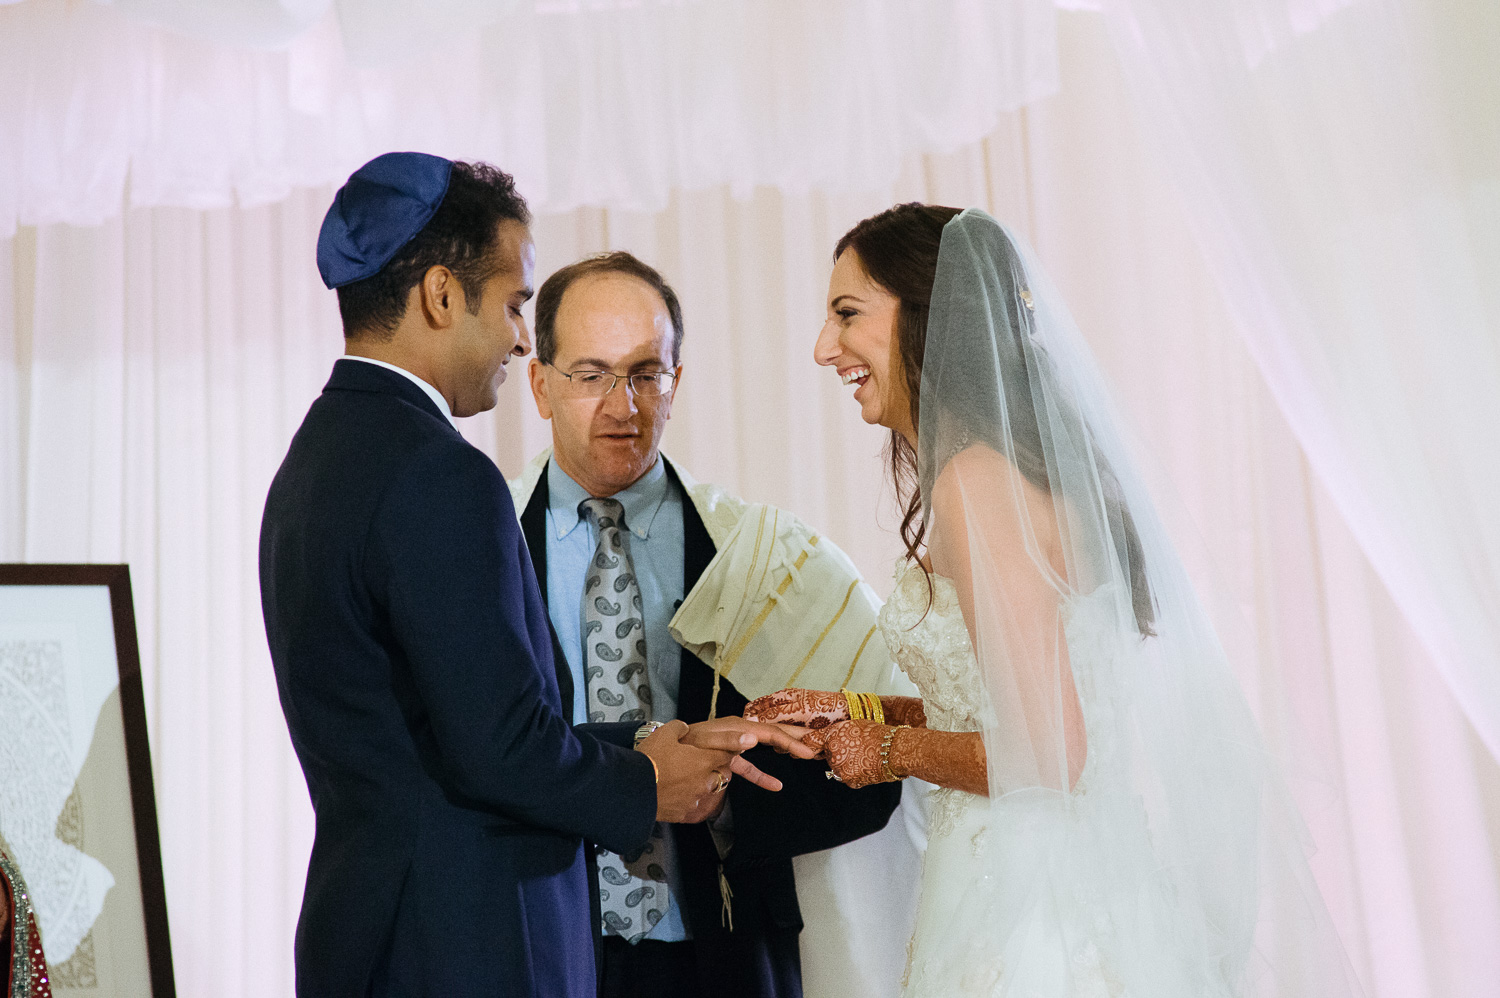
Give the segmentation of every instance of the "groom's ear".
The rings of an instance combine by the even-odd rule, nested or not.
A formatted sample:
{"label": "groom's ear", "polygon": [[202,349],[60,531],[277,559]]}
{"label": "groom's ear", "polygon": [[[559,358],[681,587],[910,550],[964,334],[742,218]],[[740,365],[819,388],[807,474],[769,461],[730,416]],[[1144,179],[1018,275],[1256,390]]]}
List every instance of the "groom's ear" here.
{"label": "groom's ear", "polygon": [[552,420],[552,409],[546,375],[545,367],[540,361],[533,357],[528,366],[528,375],[533,396],[540,416],[545,420]]}
{"label": "groom's ear", "polygon": [[457,310],[465,307],[463,291],[452,272],[446,266],[436,265],[426,271],[416,289],[423,318],[431,329],[445,329],[451,327],[454,323]]}

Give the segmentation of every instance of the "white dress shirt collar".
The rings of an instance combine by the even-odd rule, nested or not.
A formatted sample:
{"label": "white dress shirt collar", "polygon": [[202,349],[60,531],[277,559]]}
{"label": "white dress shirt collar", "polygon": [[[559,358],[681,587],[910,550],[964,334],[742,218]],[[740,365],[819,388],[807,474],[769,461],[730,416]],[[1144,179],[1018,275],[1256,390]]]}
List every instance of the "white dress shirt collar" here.
{"label": "white dress shirt collar", "polygon": [[451,409],[443,395],[432,385],[405,369],[390,363],[368,357],[346,354],[343,359],[355,360],[375,365],[397,373],[405,377],[421,388],[434,403],[453,426],[457,428]]}

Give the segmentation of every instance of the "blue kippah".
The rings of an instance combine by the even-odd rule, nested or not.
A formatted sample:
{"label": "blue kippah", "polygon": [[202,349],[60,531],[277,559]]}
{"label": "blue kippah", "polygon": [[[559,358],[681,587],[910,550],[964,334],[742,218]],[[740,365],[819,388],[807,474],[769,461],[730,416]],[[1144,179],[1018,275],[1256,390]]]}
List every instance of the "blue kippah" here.
{"label": "blue kippah", "polygon": [[354,172],[337,194],[322,223],[317,246],[317,267],[326,286],[333,289],[377,274],[427,224],[446,195],[453,162],[440,157],[414,152],[393,152],[376,157]]}

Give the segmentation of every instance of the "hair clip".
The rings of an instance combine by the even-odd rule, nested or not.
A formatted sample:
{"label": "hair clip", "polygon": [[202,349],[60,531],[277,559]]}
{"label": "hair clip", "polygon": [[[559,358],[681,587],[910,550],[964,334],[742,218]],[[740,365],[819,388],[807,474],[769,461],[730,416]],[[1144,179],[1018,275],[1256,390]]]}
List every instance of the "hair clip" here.
{"label": "hair clip", "polygon": [[1031,311],[1035,311],[1035,306],[1029,290],[1022,287],[1019,291],[1019,297],[1026,308]]}

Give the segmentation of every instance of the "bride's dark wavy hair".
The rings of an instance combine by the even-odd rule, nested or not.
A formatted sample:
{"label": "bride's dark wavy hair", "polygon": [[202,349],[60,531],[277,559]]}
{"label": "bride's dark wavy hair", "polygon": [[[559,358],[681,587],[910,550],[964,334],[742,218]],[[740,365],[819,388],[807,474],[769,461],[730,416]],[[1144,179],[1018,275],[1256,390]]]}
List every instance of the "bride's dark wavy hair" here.
{"label": "bride's dark wavy hair", "polygon": [[[836,243],[834,261],[852,249],[868,277],[899,300],[895,328],[897,353],[910,404],[912,426],[919,426],[922,371],[932,293],[935,283],[943,229],[963,209],[912,202],[895,206],[856,224]],[[1095,453],[1109,522],[1120,524],[1124,550],[1119,552],[1129,574],[1136,627],[1143,636],[1154,635],[1155,614],[1139,536],[1114,474],[1102,455]],[[1010,434],[1015,454],[1009,455],[1027,481],[1050,495],[1051,489],[1027,372],[1023,368],[1005,372],[1005,377],[1022,381],[1005,392],[1010,408]],[[919,555],[928,529],[923,510],[916,450],[904,436],[893,430],[886,449],[897,502],[902,511],[900,531],[907,558],[920,564]],[[1004,454],[1006,450],[993,427],[970,427],[970,438],[987,441]],[[929,576],[929,606],[933,592]]]}

